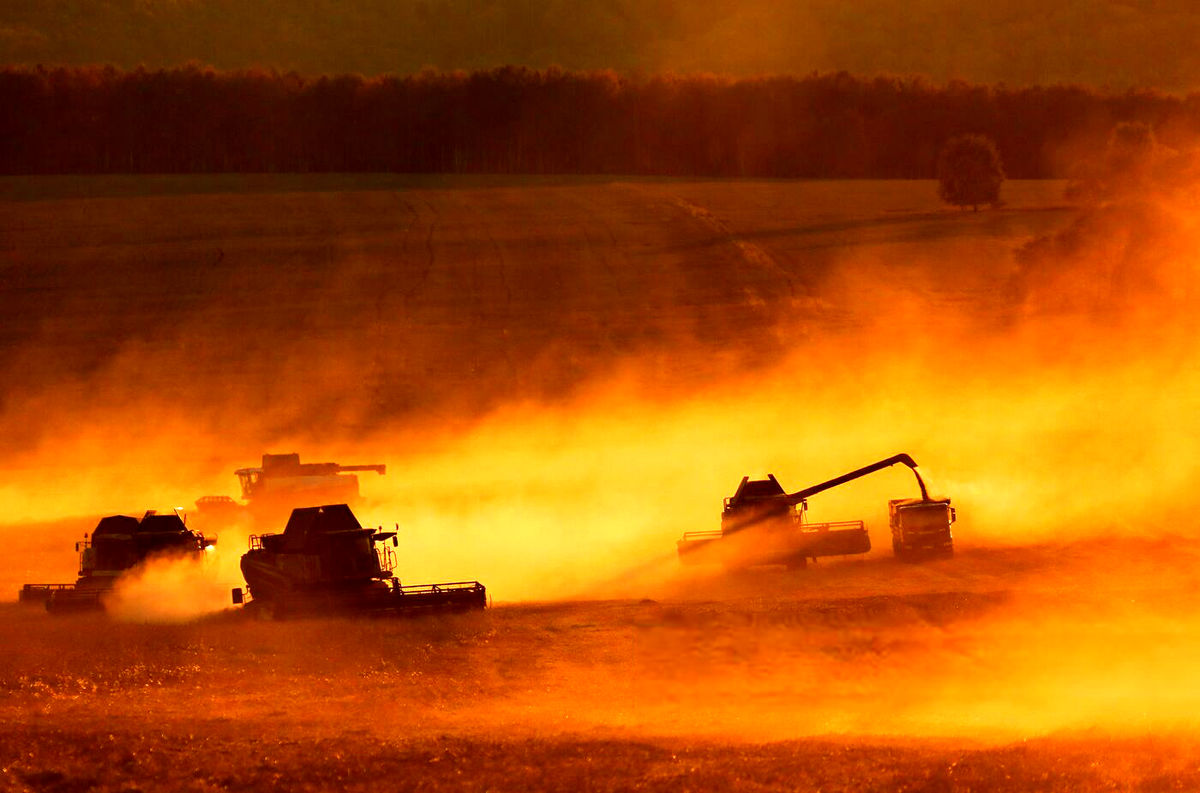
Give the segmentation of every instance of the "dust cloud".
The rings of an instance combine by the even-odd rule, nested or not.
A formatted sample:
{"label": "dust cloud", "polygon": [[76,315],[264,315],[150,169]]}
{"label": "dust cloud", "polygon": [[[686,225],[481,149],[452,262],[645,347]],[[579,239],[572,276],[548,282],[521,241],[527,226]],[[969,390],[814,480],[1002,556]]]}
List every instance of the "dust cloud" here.
{"label": "dust cloud", "polygon": [[[112,590],[103,600],[105,611],[116,620],[143,623],[183,623],[217,612],[228,606],[229,590],[218,575],[228,571],[218,570],[215,559],[175,558],[152,558],[119,579]],[[215,548],[204,552],[205,557],[212,557],[217,552]]]}
{"label": "dust cloud", "polygon": [[[715,528],[721,503],[744,475],[776,474],[791,491],[904,450],[915,457],[934,493],[952,497],[960,513],[959,542],[963,547],[1185,532],[1200,453],[1193,425],[1200,376],[1189,299],[1194,292],[1195,227],[1185,199],[1194,188],[1173,183],[1130,204],[1126,197],[1110,196],[1085,209],[1071,228],[1026,245],[996,282],[1004,288],[968,307],[923,295],[868,254],[849,253],[817,294],[784,300],[774,332],[780,352],[775,362],[748,369],[694,342],[679,340],[669,365],[704,373],[686,384],[663,382],[661,353],[628,356],[604,367],[566,397],[514,399],[479,418],[440,415],[385,418],[355,433],[337,411],[358,412],[372,395],[356,384],[372,356],[352,344],[320,354],[321,373],[301,361],[306,345],[282,346],[279,391],[297,395],[253,410],[231,398],[214,402],[225,383],[197,383],[195,393],[156,398],[124,385],[138,369],[187,367],[165,351],[126,349],[98,376],[97,399],[85,404],[50,390],[7,407],[6,420],[52,426],[36,451],[11,463],[0,497],[9,520],[43,520],[124,510],[189,508],[201,494],[237,494],[231,468],[255,463],[262,451],[302,450],[304,459],[388,463],[388,476],[362,478],[364,524],[401,526],[400,576],[410,582],[480,578],[504,601],[577,595],[636,570],[672,575],[674,541],[685,531]],[[882,547],[886,499],[917,494],[909,472],[897,468],[821,495],[809,504],[812,520],[865,519]],[[848,307],[853,320],[831,329],[813,321],[814,308],[832,302]],[[908,263],[928,281],[944,262]],[[223,540],[217,553],[236,557],[243,549]],[[213,319],[210,311],[184,325],[184,330]],[[333,430],[316,440],[312,426]]]}
{"label": "dust cloud", "polygon": [[[646,615],[606,623],[618,638],[553,663],[554,673],[537,699],[472,716],[485,722],[549,723],[551,712],[577,714],[578,722],[668,733],[734,733],[749,737],[865,731],[925,734],[1040,732],[1100,725],[1117,729],[1191,727],[1200,697],[1200,680],[1186,659],[1195,658],[1200,615],[1177,594],[1195,593],[1196,485],[1200,471],[1200,349],[1192,310],[1196,288],[1195,183],[1138,181],[1138,191],[1100,192],[1067,229],[1024,245],[987,299],[964,308],[885,280],[889,265],[866,253],[846,255],[818,294],[796,305],[842,304],[855,320],[824,330],[803,316],[779,321],[776,334],[798,342],[771,365],[715,372],[700,346],[679,349],[672,364],[712,373],[704,386],[663,387],[655,354],[628,356],[564,398],[511,400],[484,416],[443,423],[396,418],[303,447],[304,459],[388,463],[388,476],[363,478],[362,523],[400,526],[399,573],[405,583],[479,579],[503,607],[494,620],[520,620],[519,602],[574,598],[649,598]],[[868,560],[826,564],[802,578],[729,582],[711,572],[679,572],[673,543],[684,531],[716,528],[721,501],[744,475],[774,473],[793,490],[901,451],[914,455],[933,494],[950,496],[958,510],[957,559],[920,568],[897,565],[883,552],[886,498],[916,495],[910,473],[893,469],[811,500],[812,520],[867,519],[877,550]],[[205,493],[231,492],[229,468],[254,462],[267,439],[273,451],[289,451],[309,436],[259,433],[264,414],[234,413],[221,434],[189,422],[186,409],[154,410],[153,401],[138,401],[139,426],[155,428],[131,438],[128,414],[55,415],[60,427],[52,443],[79,473],[52,498],[28,478],[13,475],[0,492],[6,514],[48,518],[110,510],[129,503],[189,503]],[[113,610],[124,620],[177,621],[220,607],[246,536],[220,533],[213,588],[178,585],[211,575],[173,565],[153,565],[116,591]],[[942,613],[939,598],[964,595],[980,608]],[[775,611],[754,611],[770,583],[783,597]],[[873,617],[880,596],[901,613]],[[934,273],[941,262],[914,262],[908,270]],[[362,352],[346,351],[347,375]],[[185,603],[162,597],[186,588]],[[805,618],[813,600],[831,603]]]}
{"label": "dust cloud", "polygon": [[[378,486],[379,501],[405,517],[402,527],[417,549],[409,568],[435,576],[468,567],[473,556],[490,561],[487,576],[519,598],[570,595],[659,561],[670,570],[673,541],[687,530],[716,528],[721,497],[731,494],[741,476],[774,473],[793,491],[903,450],[915,455],[934,493],[952,497],[960,512],[959,543],[964,547],[1190,534],[1200,451],[1194,416],[1200,385],[1189,295],[1196,275],[1187,252],[1196,242],[1190,222],[1157,227],[1154,249],[1144,249],[1138,214],[1119,226],[1097,223],[1096,216],[1126,211],[1105,201],[1057,237],[1029,244],[1007,287],[1011,289],[1004,329],[981,332],[976,317],[864,279],[874,262],[847,261],[840,285],[862,302],[862,329],[799,346],[768,371],[723,379],[699,392],[665,398],[640,386],[636,365],[568,405],[514,405],[494,414],[436,452],[398,463]],[[917,494],[909,472],[899,468],[815,497],[809,506],[812,520],[867,519],[882,546],[886,499]],[[1062,273],[1089,287],[1071,313],[1043,303],[1046,282],[1061,283]],[[1145,288],[1135,292],[1104,276],[1114,257],[1143,276]],[[1041,263],[1041,247],[1066,245],[1081,236],[1100,238]],[[446,548],[446,532],[467,540]],[[1181,255],[1165,257],[1159,251],[1168,244]]]}

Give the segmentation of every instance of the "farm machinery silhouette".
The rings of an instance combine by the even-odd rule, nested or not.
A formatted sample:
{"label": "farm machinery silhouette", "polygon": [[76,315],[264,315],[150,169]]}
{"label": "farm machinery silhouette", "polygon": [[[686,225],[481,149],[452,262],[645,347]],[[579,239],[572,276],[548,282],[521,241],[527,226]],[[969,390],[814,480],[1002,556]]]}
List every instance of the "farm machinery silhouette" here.
{"label": "farm machinery silhouette", "polygon": [[372,472],[382,475],[386,474],[386,464],[343,465],[336,463],[302,463],[298,453],[276,454],[263,453],[260,467],[239,468],[234,472],[240,483],[242,504],[229,496],[203,496],[196,501],[199,520],[205,525],[234,522],[245,516],[260,524],[270,525],[284,519],[294,507],[318,504],[345,503],[356,506],[361,500],[356,472]]}
{"label": "farm machinery silhouette", "polygon": [[242,556],[240,564],[251,598],[247,603],[241,588],[233,589],[232,600],[266,617],[359,613],[403,615],[439,611],[467,611],[487,607],[486,587],[475,581],[403,586],[394,575],[395,556],[387,541],[397,546],[396,532],[362,527],[346,503],[294,509],[282,533],[250,536],[250,549]]}
{"label": "farm machinery silhouette", "polygon": [[233,601],[263,616],[279,617],[318,614],[381,613],[404,614],[444,610],[467,610],[486,607],[486,587],[475,581],[403,587],[393,573],[395,557],[386,540],[397,546],[396,533],[362,527],[350,507],[361,502],[357,472],[387,473],[385,464],[302,463],[298,453],[263,454],[261,466],[236,469],[244,504],[226,496],[207,496],[197,500],[198,516],[205,525],[235,522],[246,516],[257,526],[275,525],[289,515],[283,532],[251,534],[250,547],[239,562],[248,590],[233,589]]}
{"label": "farm machinery silhouette", "polygon": [[[486,589],[477,581],[403,587],[393,573],[395,555],[384,541],[397,545],[396,533],[361,527],[349,504],[361,502],[356,472],[387,473],[384,464],[344,465],[333,463],[301,463],[299,454],[263,454],[261,466],[237,469],[244,503],[227,496],[207,496],[197,500],[198,524],[212,528],[247,522],[259,528],[278,524],[290,514],[283,532],[251,534],[250,549],[240,560],[250,599],[235,588],[234,600],[265,616],[346,613],[414,613],[444,610],[466,610],[486,607]],[[26,584],[19,593],[20,603],[43,604],[53,613],[104,609],[104,599],[121,576],[161,555],[202,555],[217,539],[188,528],[179,514],[159,515],[149,511],[142,520],[122,515],[107,516],[76,548],[80,555],[79,579],[73,584]]]}
{"label": "farm machinery silhouette", "polygon": [[[338,614],[406,614],[486,608],[487,590],[478,580],[403,586],[394,573],[397,532],[362,527],[348,503],[294,507],[329,492],[358,497],[356,471],[386,472],[383,465],[300,464],[299,454],[264,455],[262,467],[237,470],[246,505],[224,496],[200,499],[197,506],[210,517],[246,512],[261,526],[288,502],[290,514],[282,533],[253,533],[239,564],[247,587],[232,590],[233,601],[260,615],[274,617]],[[901,453],[789,494],[773,475],[756,481],[744,476],[734,494],[724,500],[720,531],[687,532],[677,543],[678,557],[685,563],[716,561],[733,568],[780,564],[797,569],[820,557],[868,553],[872,545],[863,521],[807,523],[808,498],[897,464],[908,466],[916,478],[921,497],[889,500],[888,505],[893,551],[898,559],[913,561],[953,555],[952,525],[957,518],[949,498],[932,499],[912,457]],[[49,612],[98,610],[120,576],[160,555],[201,557],[217,540],[188,527],[178,514],[160,515],[148,511],[141,520],[123,515],[106,516],[76,548],[80,555],[79,579],[73,584],[28,584],[19,592],[22,603],[44,603]]]}
{"label": "farm machinery silhouette", "polygon": [[[248,602],[241,588],[233,589],[233,601],[264,617],[355,614],[404,614],[481,609],[487,606],[486,588],[477,581],[402,586],[394,574],[395,554],[387,542],[397,546],[396,532],[362,527],[347,504],[295,508],[282,533],[250,536],[250,547],[239,562],[251,597]],[[188,529],[178,514],[160,515],[149,511],[141,520],[120,514],[101,519],[91,535],[75,545],[80,555],[79,579],[73,584],[25,584],[18,596],[23,604],[44,604],[47,611],[55,614],[103,610],[105,597],[113,590],[120,578],[157,558],[200,558],[217,540]]]}
{"label": "farm machinery silhouette", "polygon": [[764,565],[784,565],[790,568],[802,568],[819,557],[864,554],[872,548],[864,521],[806,523],[807,498],[900,463],[911,469],[919,486],[920,498],[890,500],[888,505],[893,551],[897,558],[909,561],[953,555],[951,526],[957,516],[948,499],[931,499],[913,457],[901,453],[801,490],[788,494],[772,474],[760,481],[744,477],[733,495],[724,500],[720,530],[688,532],[677,542],[677,553],[683,563],[719,562],[731,568]]}
{"label": "farm machinery silhouette", "polygon": [[149,511],[140,519],[124,515],[115,515],[102,518],[92,532],[75,545],[80,559],[77,582],[70,584],[25,584],[19,594],[19,602],[29,604],[44,604],[48,612],[59,613],[102,610],[104,597],[111,592],[119,578],[150,559],[169,557],[198,559],[216,544],[216,539],[191,530],[176,513],[164,514]]}

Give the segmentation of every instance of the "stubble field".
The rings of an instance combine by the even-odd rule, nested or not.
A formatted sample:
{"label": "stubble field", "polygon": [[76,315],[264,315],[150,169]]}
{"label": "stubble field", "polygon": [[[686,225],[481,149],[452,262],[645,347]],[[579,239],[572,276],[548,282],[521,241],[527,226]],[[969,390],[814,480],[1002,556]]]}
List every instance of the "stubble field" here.
{"label": "stubble field", "polygon": [[[617,790],[635,787],[677,790],[1188,790],[1200,781],[1191,715],[1200,698],[1189,672],[1198,641],[1179,627],[1196,623],[1196,607],[1177,598],[1194,585],[1200,545],[1182,542],[1150,544],[1113,543],[1106,549],[1043,546],[967,551],[954,560],[916,569],[887,559],[825,565],[802,576],[776,571],[664,581],[654,598],[499,605],[484,614],[409,620],[306,620],[269,624],[222,614],[183,624],[140,624],[83,617],[56,619],[8,605],[0,615],[6,650],[0,675],[2,778],[7,789],[66,790],[184,789]],[[1159,584],[1117,587],[1096,597],[1094,570],[1119,559],[1130,577],[1153,571]],[[1114,614],[1109,595],[1129,604]]]}
{"label": "stubble field", "polygon": [[[191,504],[198,495],[233,491],[230,471],[267,451],[301,450],[307,459],[389,463],[388,476],[363,480],[365,522],[402,522],[401,573],[408,582],[479,577],[496,601],[484,614],[397,621],[315,619],[265,624],[222,611],[246,529],[224,526],[217,567],[180,597],[144,586],[138,604],[189,601],[180,609],[133,606],[106,620],[0,608],[0,785],[11,790],[523,789],[818,790],[1186,790],[1200,785],[1195,718],[1200,544],[1189,519],[1196,462],[1186,431],[1194,348],[1160,336],[1147,348],[1144,327],[1047,322],[1020,283],[1019,247],[1069,227],[1081,210],[1063,205],[1061,184],[1007,184],[1006,208],[974,214],[941,209],[929,183],[715,182],[367,177],[8,179],[0,212],[4,274],[4,473],[1,586],[73,577],[72,543],[96,515]],[[744,474],[775,472],[796,488],[898,451],[911,451],[960,512],[955,559],[903,566],[882,551],[797,572],[688,570],[674,564],[673,541],[684,530],[713,528],[721,500]],[[909,494],[911,479],[892,472],[813,505],[815,519],[866,517],[876,549],[886,548],[884,499]]]}

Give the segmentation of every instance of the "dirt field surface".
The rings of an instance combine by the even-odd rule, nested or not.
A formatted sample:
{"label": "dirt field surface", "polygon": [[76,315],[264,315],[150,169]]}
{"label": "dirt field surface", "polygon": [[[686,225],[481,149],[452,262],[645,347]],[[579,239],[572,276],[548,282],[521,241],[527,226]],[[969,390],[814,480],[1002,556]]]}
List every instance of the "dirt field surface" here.
{"label": "dirt field surface", "polygon": [[1194,790],[1200,783],[1193,742],[1168,738],[1133,740],[1089,739],[1046,739],[997,748],[963,749],[915,741],[817,740],[734,746],[673,740],[561,739],[476,740],[463,738],[379,740],[350,731],[329,739],[254,738],[226,726],[197,733],[95,733],[54,729],[0,730],[0,740],[20,752],[3,773],[5,789],[46,791],[217,790],[359,790],[440,791],[477,790],[617,791],[639,789],[674,791],[751,791],[792,790],[918,793],[950,791],[1155,791]]}
{"label": "dirt field surface", "polygon": [[[1187,671],[1197,650],[1195,601],[1176,594],[1196,590],[1200,545],[1182,540],[1149,544],[1114,540],[1102,548],[1045,546],[968,552],[953,560],[916,568],[886,560],[826,564],[802,573],[766,570],[742,577],[719,574],[665,581],[653,597],[630,600],[512,604],[474,615],[406,620],[306,620],[263,624],[230,611],[182,625],[140,624],[88,616],[54,619],[13,605],[0,610],[0,715],[0,780],[12,790],[248,789],[555,790],[1116,790],[1189,790],[1200,784],[1200,746],[1190,727],[1200,693]],[[1095,571],[1110,564],[1124,569],[1119,581],[1097,582]]]}
{"label": "dirt field surface", "polygon": [[[1168,190],[1128,205],[1064,206],[1061,183],[1006,183],[1003,207],[973,214],[941,208],[931,183],[259,176],[0,180],[0,214],[0,452],[0,592],[75,578],[75,544],[101,515],[177,508],[221,540],[198,569],[155,562],[120,582],[106,616],[49,617],[41,611],[0,603],[0,787],[6,790],[581,790],[1158,791],[1199,789],[1200,544],[1195,519],[1200,479],[1194,205]],[[228,606],[248,535],[281,527],[205,521],[191,506],[204,494],[237,494],[232,470],[286,450],[310,460],[387,464],[387,475],[361,475],[363,523],[398,528],[398,573],[406,584],[479,579],[494,601],[485,613],[404,620],[312,619],[260,622]],[[892,558],[886,500],[916,495],[912,473],[894,468],[810,499],[810,520],[866,520],[873,551],[795,571],[680,566],[674,542],[686,531],[718,528],[721,505],[743,476],[773,473],[792,491],[902,451],[915,456],[932,492],[956,505],[954,558],[913,565]]]}

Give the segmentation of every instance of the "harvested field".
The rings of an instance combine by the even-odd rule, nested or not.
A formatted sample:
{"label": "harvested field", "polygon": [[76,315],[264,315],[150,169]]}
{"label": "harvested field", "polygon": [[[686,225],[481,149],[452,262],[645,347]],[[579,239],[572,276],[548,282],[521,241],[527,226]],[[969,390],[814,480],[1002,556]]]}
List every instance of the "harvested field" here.
{"label": "harvested field", "polygon": [[[764,365],[789,349],[775,328],[783,318],[800,324],[796,334],[852,330],[874,306],[858,299],[839,266],[847,251],[867,249],[891,282],[939,283],[935,295],[952,303],[985,293],[1006,277],[1002,267],[981,270],[930,265],[968,255],[1002,261],[1016,243],[1062,222],[1061,182],[1011,184],[1008,210],[972,216],[940,208],[931,182],[731,182],[365,177],[360,188],[351,177],[8,178],[0,182],[12,200],[0,204],[7,321],[0,362],[17,395],[36,400],[44,388],[83,411],[100,399],[127,402],[148,391],[160,410],[175,407],[212,430],[231,421],[226,401],[260,405],[261,432],[322,435],[306,416],[322,415],[322,430],[370,431],[396,414],[478,412],[514,399],[559,397],[634,354],[654,357],[659,383],[692,388],[734,363]],[[37,427],[29,425],[14,444],[35,442]]]}
{"label": "harvested field", "polygon": [[[15,790],[295,789],[508,790],[1185,790],[1198,786],[1197,569],[1196,337],[1171,269],[1156,269],[1125,304],[1075,314],[1044,299],[1067,284],[1126,284],[1118,269],[1151,239],[1167,260],[1190,247],[1190,231],[1161,221],[1147,238],[1132,215],[1071,227],[1087,210],[1063,205],[1061,183],[1008,183],[1005,208],[974,214],[941,209],[931,183],[373,177],[217,177],[4,179],[0,218],[3,461],[0,588],[74,578],[74,544],[104,514],[190,506],[200,495],[235,492],[231,471],[268,451],[301,451],[306,459],[387,463],[388,475],[361,479],[364,523],[400,526],[399,571],[406,583],[479,578],[495,600],[485,614],[402,621],[318,619],[260,623],[226,608],[250,526],[226,525],[206,573],[147,572],[112,616],[55,618],[11,604],[0,606],[0,787]],[[813,499],[813,520],[865,518],[875,550],[797,571],[679,567],[673,543],[685,530],[709,529],[741,476],[774,473],[792,490],[902,450],[914,454],[935,493],[951,496],[959,512],[955,558],[914,566],[891,558],[885,500],[912,494],[911,474],[892,471]]]}
{"label": "harvested field", "polygon": [[[777,572],[668,584],[657,598],[502,605],[480,615],[413,620],[307,620],[267,624],[227,614],[178,625],[128,623],[85,617],[54,619],[9,605],[0,612],[0,636],[8,648],[0,675],[0,761],[12,789],[174,789],[361,788],[385,783],[398,789],[567,789],[1100,790],[1188,790],[1200,773],[1190,718],[1200,698],[1184,659],[1194,657],[1197,610],[1173,595],[1195,584],[1196,543],[1168,544],[1121,543],[1106,550],[1045,546],[970,553],[920,570],[885,560],[825,565],[807,574]],[[1155,566],[1158,580],[1099,594],[1081,585],[1110,553],[1128,560],[1131,572]],[[1169,691],[1154,684],[1163,677],[1175,680]]]}

